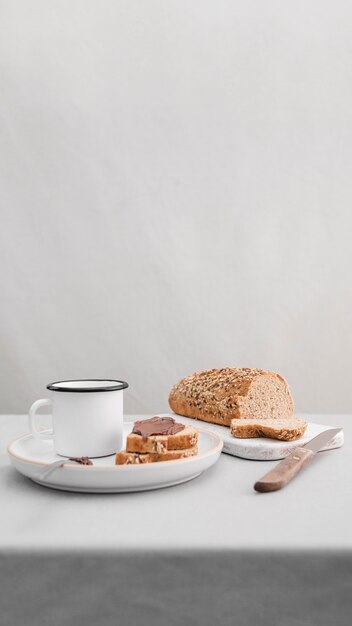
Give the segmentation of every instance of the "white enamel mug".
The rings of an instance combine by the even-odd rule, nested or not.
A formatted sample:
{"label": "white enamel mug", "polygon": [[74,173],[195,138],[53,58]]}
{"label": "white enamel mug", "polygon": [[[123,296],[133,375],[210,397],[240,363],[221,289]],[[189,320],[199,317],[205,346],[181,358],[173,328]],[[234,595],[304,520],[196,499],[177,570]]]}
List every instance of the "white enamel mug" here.
{"label": "white enamel mug", "polygon": [[[32,435],[38,439],[52,439],[55,451],[58,455],[66,457],[99,457],[111,455],[122,447],[123,418],[123,390],[129,386],[126,382],[117,380],[87,379],[56,382],[46,386],[51,393],[51,398],[36,400],[29,409],[29,425]],[[52,406],[53,431],[49,432],[39,431],[36,427],[36,411],[43,406]]]}

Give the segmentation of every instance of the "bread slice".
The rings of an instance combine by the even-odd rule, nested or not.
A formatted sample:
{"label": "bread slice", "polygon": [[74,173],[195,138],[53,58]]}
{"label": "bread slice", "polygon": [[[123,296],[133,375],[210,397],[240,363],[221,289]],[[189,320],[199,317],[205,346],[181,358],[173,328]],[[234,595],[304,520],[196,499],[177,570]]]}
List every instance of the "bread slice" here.
{"label": "bread slice", "polygon": [[126,443],[126,452],[151,453],[155,453],[164,454],[170,450],[180,450],[192,448],[197,445],[198,439],[198,430],[192,426],[186,426],[183,430],[173,435],[154,435],[150,436],[145,439],[140,435],[133,433],[128,435]]}
{"label": "bread slice", "polygon": [[115,464],[120,465],[138,464],[159,462],[164,461],[168,461],[195,456],[198,452],[197,446],[181,450],[171,450],[161,453],[141,453],[122,451],[116,453]]}
{"label": "bread slice", "polygon": [[237,438],[254,438],[263,437],[288,441],[295,440],[301,438],[305,432],[307,427],[307,423],[305,420],[298,418],[294,418],[290,419],[269,419],[265,420],[249,419],[233,419],[231,423],[231,434]]}
{"label": "bread slice", "polygon": [[284,378],[273,372],[258,369],[242,368],[225,368],[202,371],[187,377],[178,382],[171,390],[169,397],[169,404],[172,410],[177,414],[221,425],[230,426],[232,419],[287,419],[292,418],[294,414],[293,400],[288,385]]}

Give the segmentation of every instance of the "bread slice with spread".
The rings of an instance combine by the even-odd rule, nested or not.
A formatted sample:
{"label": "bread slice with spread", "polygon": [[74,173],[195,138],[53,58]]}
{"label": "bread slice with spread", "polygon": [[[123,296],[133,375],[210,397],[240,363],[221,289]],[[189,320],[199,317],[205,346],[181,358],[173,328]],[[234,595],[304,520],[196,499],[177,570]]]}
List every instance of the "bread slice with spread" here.
{"label": "bread slice with spread", "polygon": [[198,430],[192,426],[186,426],[176,421],[171,417],[166,417],[156,416],[150,419],[140,420],[135,422],[132,432],[127,436],[126,447],[125,451],[117,452],[116,457],[116,465],[148,463],[180,459],[195,455],[198,451],[197,447],[198,441]]}
{"label": "bread slice with spread", "polygon": [[192,448],[197,445],[198,439],[198,432],[196,428],[192,426],[185,426],[183,429],[174,434],[166,435],[151,435],[147,437],[144,437],[140,434],[133,432],[127,436],[126,447],[126,452],[151,453],[165,453],[171,450],[180,450]]}

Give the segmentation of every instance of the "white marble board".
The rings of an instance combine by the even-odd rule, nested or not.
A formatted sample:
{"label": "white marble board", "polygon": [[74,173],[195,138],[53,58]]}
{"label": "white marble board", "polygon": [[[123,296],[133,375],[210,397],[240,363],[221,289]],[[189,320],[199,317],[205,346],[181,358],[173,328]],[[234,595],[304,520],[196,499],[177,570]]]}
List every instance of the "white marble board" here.
{"label": "white marble board", "polygon": [[[223,438],[224,446],[222,452],[228,454],[246,459],[257,460],[265,460],[270,461],[285,458],[294,448],[304,445],[313,438],[322,432],[333,427],[309,422],[306,432],[302,438],[294,441],[283,441],[266,438],[240,439],[231,436],[229,428],[173,414],[169,414],[177,418],[178,421],[214,431]],[[344,435],[342,430],[321,450],[329,450],[341,447],[344,441]]]}

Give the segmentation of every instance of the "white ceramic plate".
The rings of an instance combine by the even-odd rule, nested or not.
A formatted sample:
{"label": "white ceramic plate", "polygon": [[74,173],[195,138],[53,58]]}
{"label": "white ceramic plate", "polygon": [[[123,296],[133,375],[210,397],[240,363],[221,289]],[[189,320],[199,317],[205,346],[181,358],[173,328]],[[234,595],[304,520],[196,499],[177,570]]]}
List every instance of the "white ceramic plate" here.
{"label": "white ceramic plate", "polygon": [[[238,439],[232,436],[228,427],[207,423],[207,429],[220,436],[224,444],[222,452],[228,454],[246,459],[257,460],[265,460],[270,461],[285,458],[295,448],[299,446],[303,446],[316,436],[334,426],[329,426],[308,422],[307,430],[302,438],[292,441],[283,441],[266,438]],[[329,450],[341,447],[344,442],[344,435],[342,429],[321,451]],[[198,427],[200,421],[193,419],[169,413],[178,421]]]}
{"label": "white ceramic plate", "polygon": [[[48,465],[63,458],[55,454],[52,442],[48,440],[37,440],[30,434],[25,435],[11,443],[8,447],[8,452],[13,466],[22,474],[41,485],[56,489],[71,491],[99,493],[141,491],[166,487],[174,485],[188,481],[198,476],[217,461],[221,453],[223,442],[219,435],[210,431],[198,428],[199,432],[199,452],[197,456],[181,459],[150,464],[115,466],[115,455],[103,458],[93,459],[94,466],[68,465],[59,467],[44,480],[40,476]],[[124,422],[124,446],[127,434],[131,432],[134,422]]]}

